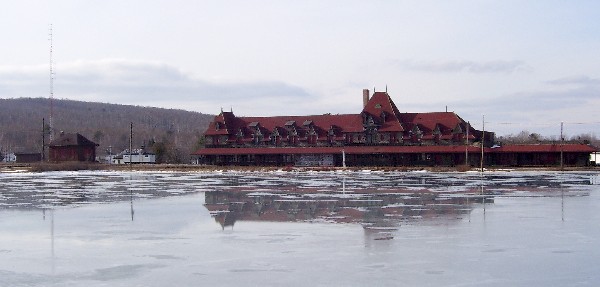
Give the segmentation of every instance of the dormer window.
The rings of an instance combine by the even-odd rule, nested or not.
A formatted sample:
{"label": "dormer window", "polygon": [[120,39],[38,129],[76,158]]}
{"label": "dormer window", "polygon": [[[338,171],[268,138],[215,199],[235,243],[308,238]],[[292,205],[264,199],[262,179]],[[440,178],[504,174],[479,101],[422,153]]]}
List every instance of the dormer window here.
{"label": "dormer window", "polygon": [[411,130],[409,133],[410,137],[411,137],[413,142],[420,142],[423,135],[423,133],[419,127],[417,126],[419,125],[415,125]]}
{"label": "dormer window", "polygon": [[276,128],[275,127],[272,133],[272,136],[280,136],[279,130]]}
{"label": "dormer window", "polygon": [[414,125],[412,131],[413,134],[421,134],[421,129],[417,126],[419,125]]}
{"label": "dormer window", "polygon": [[386,112],[384,112],[382,111],[380,116],[383,122],[386,122]]}
{"label": "dormer window", "polygon": [[433,135],[441,135],[441,131],[439,125],[436,125],[433,131],[432,132]]}
{"label": "dormer window", "polygon": [[369,126],[373,126],[375,125],[375,121],[374,121],[373,117],[369,116],[367,121],[367,125]]}
{"label": "dormer window", "polygon": [[434,135],[434,139],[437,143],[439,141],[442,133],[440,128],[439,124],[436,124],[436,125],[433,131],[432,132],[433,137]]}
{"label": "dormer window", "polygon": [[261,129],[260,126],[259,122],[251,122],[248,126],[250,130],[252,130],[257,134],[263,135],[262,134],[260,130]]}
{"label": "dormer window", "polygon": [[217,122],[215,124],[215,130],[218,131],[219,131],[221,127],[221,123]]}
{"label": "dormer window", "polygon": [[293,136],[297,136],[298,134],[297,130],[294,128],[291,129],[289,134]]}
{"label": "dormer window", "polygon": [[312,125],[313,121],[309,120],[306,120],[303,124],[303,126],[308,126]]}
{"label": "dormer window", "polygon": [[454,133],[452,134],[462,134],[463,132],[463,130],[461,126],[459,125],[461,124],[457,124],[455,128],[454,128],[452,132]]}

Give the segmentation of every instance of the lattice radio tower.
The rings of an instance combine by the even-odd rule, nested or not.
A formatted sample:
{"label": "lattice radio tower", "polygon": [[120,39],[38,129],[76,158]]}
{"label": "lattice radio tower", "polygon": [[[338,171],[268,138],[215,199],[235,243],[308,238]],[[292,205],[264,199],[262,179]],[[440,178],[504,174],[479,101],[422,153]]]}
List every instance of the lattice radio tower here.
{"label": "lattice radio tower", "polygon": [[53,31],[52,24],[50,24],[49,33],[49,40],[50,44],[49,57],[50,61],[49,65],[50,77],[50,89],[49,94],[50,92],[49,99],[50,104],[49,127],[49,138],[50,142],[53,140],[54,136],[54,122],[53,124],[54,105],[53,100],[54,96],[53,87],[54,76],[53,67]]}

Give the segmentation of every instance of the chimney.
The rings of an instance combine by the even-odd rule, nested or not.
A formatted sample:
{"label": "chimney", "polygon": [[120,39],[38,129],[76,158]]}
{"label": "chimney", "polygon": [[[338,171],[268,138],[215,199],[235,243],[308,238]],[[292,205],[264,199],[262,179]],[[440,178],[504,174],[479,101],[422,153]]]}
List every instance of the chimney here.
{"label": "chimney", "polygon": [[363,108],[366,107],[367,104],[370,98],[370,97],[369,93],[370,95],[369,89],[363,89]]}

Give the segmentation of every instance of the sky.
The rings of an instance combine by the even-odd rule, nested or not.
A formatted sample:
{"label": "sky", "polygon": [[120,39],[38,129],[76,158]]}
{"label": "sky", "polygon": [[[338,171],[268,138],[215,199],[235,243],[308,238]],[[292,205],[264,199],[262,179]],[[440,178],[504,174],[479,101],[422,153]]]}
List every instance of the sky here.
{"label": "sky", "polygon": [[237,116],[257,116],[331,114],[358,114],[362,109],[362,90],[387,91],[401,112],[453,111],[477,128],[494,131],[498,135],[515,134],[524,130],[551,136],[559,135],[562,121],[565,135],[589,133],[600,137],[600,1],[565,1],[481,0],[432,1],[276,0],[272,1],[122,0],[20,0],[3,3],[0,15],[0,98],[50,97],[50,61],[52,57],[54,98],[179,109],[211,114],[232,110]]}

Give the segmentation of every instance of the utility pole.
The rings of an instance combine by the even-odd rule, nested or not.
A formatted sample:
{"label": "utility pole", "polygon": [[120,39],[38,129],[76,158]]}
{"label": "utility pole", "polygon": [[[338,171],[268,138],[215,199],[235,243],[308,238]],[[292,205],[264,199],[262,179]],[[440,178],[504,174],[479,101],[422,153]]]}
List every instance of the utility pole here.
{"label": "utility pole", "polygon": [[564,166],[563,151],[564,140],[563,133],[563,123],[561,120],[560,138],[560,165],[561,171],[564,170]]}
{"label": "utility pole", "polygon": [[469,166],[468,155],[469,137],[469,132],[470,124],[471,123],[467,122],[466,133],[465,154],[465,166]]}
{"label": "utility pole", "polygon": [[482,129],[481,148],[481,156],[480,165],[481,171],[483,174],[484,168],[483,169],[484,160],[484,152],[485,134],[485,115],[483,115],[482,118]]}
{"label": "utility pole", "polygon": [[41,161],[44,162],[45,160],[45,118],[43,118],[42,125],[42,142],[41,157]]}
{"label": "utility pole", "polygon": [[130,144],[129,155],[129,159],[130,167],[132,164],[132,157],[133,153],[132,148],[133,130],[133,124],[131,121],[130,126]]}

